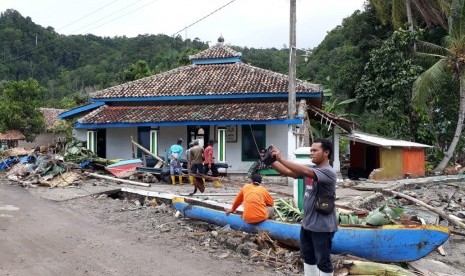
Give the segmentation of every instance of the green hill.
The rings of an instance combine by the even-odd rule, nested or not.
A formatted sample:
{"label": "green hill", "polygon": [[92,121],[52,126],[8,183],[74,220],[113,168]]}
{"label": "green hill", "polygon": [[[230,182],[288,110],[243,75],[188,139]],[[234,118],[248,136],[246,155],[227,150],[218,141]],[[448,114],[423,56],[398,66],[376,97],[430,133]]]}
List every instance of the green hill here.
{"label": "green hill", "polygon": [[[141,35],[131,38],[123,36],[119,37],[101,37],[90,34],[86,35],[63,35],[58,33],[51,27],[45,28],[34,23],[30,17],[24,17],[17,11],[10,9],[0,14],[0,77],[0,81],[16,81],[34,78],[46,89],[43,99],[45,105],[52,107],[69,107],[69,103],[79,104],[86,101],[88,93],[97,90],[127,81],[124,71],[137,62],[143,60],[148,66],[150,72],[157,73],[190,63],[188,59],[189,55],[208,48],[208,44],[197,38],[193,40],[167,36],[162,34],[154,35]],[[253,65],[280,72],[287,73],[288,49],[257,49],[232,47],[239,51],[242,51],[246,60]],[[72,101],[67,101],[66,98],[72,98]]]}

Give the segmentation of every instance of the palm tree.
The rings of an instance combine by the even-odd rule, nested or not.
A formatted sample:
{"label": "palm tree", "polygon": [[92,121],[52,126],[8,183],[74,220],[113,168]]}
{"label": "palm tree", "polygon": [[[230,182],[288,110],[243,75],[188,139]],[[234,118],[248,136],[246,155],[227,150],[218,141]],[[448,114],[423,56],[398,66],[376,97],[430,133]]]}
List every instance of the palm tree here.
{"label": "palm tree", "polygon": [[442,92],[439,86],[442,80],[452,76],[454,80],[458,82],[460,88],[459,93],[459,111],[455,134],[442,160],[433,171],[442,172],[451,159],[462,133],[465,114],[465,0],[452,0],[450,14],[448,18],[448,35],[445,37],[443,46],[421,41],[418,43],[418,47],[426,50],[417,54],[428,57],[439,58],[437,62],[424,72],[420,76],[415,82],[413,88],[413,100],[419,104],[425,104],[433,92]]}
{"label": "palm tree", "polygon": [[396,30],[404,26],[406,18],[409,26],[411,32],[417,24],[416,20],[422,20],[427,26],[436,25],[440,25],[446,28],[446,24],[444,15],[448,13],[450,0],[431,0],[427,1],[421,0],[370,0],[371,3],[378,17],[383,24],[390,22]]}

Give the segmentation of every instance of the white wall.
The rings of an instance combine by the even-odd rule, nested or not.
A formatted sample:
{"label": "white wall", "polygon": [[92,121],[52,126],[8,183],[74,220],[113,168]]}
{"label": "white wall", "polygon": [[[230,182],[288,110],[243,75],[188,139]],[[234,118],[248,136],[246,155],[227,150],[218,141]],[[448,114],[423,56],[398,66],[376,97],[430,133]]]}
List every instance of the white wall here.
{"label": "white wall", "polygon": [[159,132],[159,136],[158,155],[164,156],[166,151],[174,144],[176,144],[178,138],[182,138],[183,140],[183,144],[181,145],[184,149],[183,156],[184,159],[185,155],[186,147],[188,146],[187,137],[187,127],[185,126],[177,126],[175,127],[160,127]]}
{"label": "white wall", "polygon": [[[132,135],[134,140],[137,140],[137,128],[109,128],[106,130],[107,148],[107,159],[127,159],[132,158],[132,149],[130,139]],[[242,126],[238,126],[237,135],[237,142],[230,142],[226,143],[226,163],[231,166],[228,170],[228,173],[246,173],[254,161],[241,161],[242,144],[241,140],[242,134]],[[183,143],[182,145],[185,151],[187,144],[187,126],[178,126],[176,127],[160,127],[159,132],[159,139],[158,154],[163,156],[165,152],[171,145],[175,144],[178,138],[183,138]],[[282,156],[288,156],[288,125],[266,125],[266,145],[268,146],[272,144],[280,149]],[[74,131],[75,137],[79,140],[86,141],[86,130],[79,129]],[[214,146],[214,154],[217,158],[217,143]],[[214,129],[212,125],[211,130]]]}
{"label": "white wall", "polygon": [[106,159],[132,159],[132,150],[131,135],[136,142],[137,140],[137,128],[133,127],[134,128],[106,128]]}
{"label": "white wall", "polygon": [[[242,156],[241,155],[242,150],[241,149],[242,145],[241,141],[242,133],[242,126],[238,126],[238,138],[236,143],[226,143],[226,163],[231,166],[228,170],[228,172],[233,173],[246,173],[250,167],[254,162],[252,161],[241,161]],[[266,145],[268,146],[272,144],[278,148],[279,148],[283,156],[287,156],[287,125],[266,125]],[[215,154],[217,151],[217,146],[215,143]]]}
{"label": "white wall", "polygon": [[73,135],[78,141],[82,141],[86,142],[87,140],[87,129],[74,129],[73,131]]}

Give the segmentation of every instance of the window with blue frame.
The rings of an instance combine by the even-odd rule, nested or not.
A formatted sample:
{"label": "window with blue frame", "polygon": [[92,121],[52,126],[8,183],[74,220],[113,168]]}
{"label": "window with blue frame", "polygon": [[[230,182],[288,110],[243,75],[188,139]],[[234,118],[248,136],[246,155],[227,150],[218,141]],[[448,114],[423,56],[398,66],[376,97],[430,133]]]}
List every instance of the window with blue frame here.
{"label": "window with blue frame", "polygon": [[242,161],[256,161],[260,158],[259,151],[266,148],[266,125],[243,125],[242,128]]}

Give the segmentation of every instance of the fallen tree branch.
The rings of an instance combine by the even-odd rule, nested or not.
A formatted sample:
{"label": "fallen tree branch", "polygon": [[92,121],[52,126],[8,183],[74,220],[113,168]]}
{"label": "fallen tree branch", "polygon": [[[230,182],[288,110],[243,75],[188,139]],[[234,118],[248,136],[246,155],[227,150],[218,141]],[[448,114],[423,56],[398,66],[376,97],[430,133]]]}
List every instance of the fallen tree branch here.
{"label": "fallen tree branch", "polygon": [[143,183],[129,180],[121,179],[103,175],[93,173],[85,172],[84,173],[84,174],[97,178],[107,179],[108,180],[112,180],[116,182],[121,182],[127,184],[142,186],[146,187],[150,187],[151,185],[152,184]]}
{"label": "fallen tree branch", "polygon": [[446,213],[442,210],[431,206],[427,204],[422,201],[402,193],[394,191],[390,191],[382,189],[378,190],[384,194],[391,196],[393,195],[396,196],[404,198],[413,202],[437,214],[448,221],[454,225],[459,227],[463,229],[465,229],[465,224],[459,221]]}

